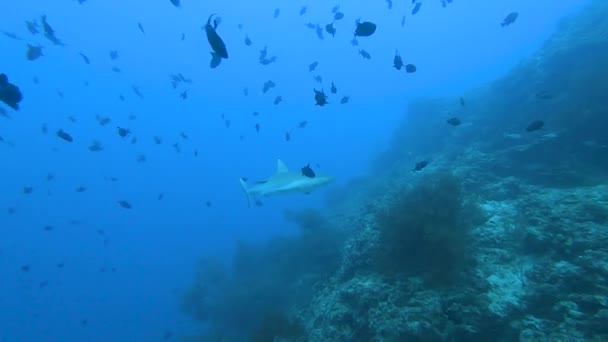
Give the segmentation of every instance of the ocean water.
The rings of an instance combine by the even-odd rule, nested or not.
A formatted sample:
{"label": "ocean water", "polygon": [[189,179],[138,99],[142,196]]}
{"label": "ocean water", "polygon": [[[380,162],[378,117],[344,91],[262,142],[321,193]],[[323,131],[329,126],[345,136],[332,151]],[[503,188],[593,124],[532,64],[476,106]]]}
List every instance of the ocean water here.
{"label": "ocean water", "polygon": [[[529,1],[423,0],[416,15],[410,1],[335,2],[311,1],[290,4],[280,1],[242,2],[182,0],[178,7],[170,1],[25,1],[5,3],[0,14],[0,69],[24,96],[17,111],[0,102],[0,235],[0,341],[490,341],[579,341],[608,339],[608,250],[608,198],[607,83],[608,7],[601,0]],[[238,179],[244,177],[250,189],[277,190],[277,158],[289,168],[291,182],[281,185],[297,193],[253,197],[250,206]],[[226,45],[229,57],[212,69],[211,50],[204,27],[212,13],[220,18],[215,29]],[[377,24],[376,32],[351,44],[357,18]],[[392,67],[396,51],[416,72]],[[328,105],[316,106],[314,89],[327,93]],[[55,43],[43,33],[42,16],[54,30]],[[309,184],[326,176],[334,181],[311,191]],[[27,59],[27,51],[41,45],[43,56]],[[275,61],[266,65],[259,62],[263,48]],[[318,176],[310,178],[300,172],[308,164]],[[514,11],[519,15],[511,25],[500,25]],[[333,21],[337,32],[333,38],[324,27]],[[264,93],[263,86],[269,79],[277,86]],[[37,23],[37,33],[29,32],[26,21]],[[345,18],[334,21],[334,6]],[[71,142],[61,138],[58,131],[69,133]],[[173,86],[172,74],[184,77]]]}

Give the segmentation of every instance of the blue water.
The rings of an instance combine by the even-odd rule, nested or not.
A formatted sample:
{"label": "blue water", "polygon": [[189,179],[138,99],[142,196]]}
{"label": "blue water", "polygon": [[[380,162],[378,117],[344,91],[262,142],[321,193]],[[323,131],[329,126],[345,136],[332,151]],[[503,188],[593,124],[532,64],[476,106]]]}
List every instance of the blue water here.
{"label": "blue water", "polygon": [[[177,9],[168,0],[142,1],[91,0],[87,1],[6,1],[0,13],[0,29],[17,34],[23,41],[0,36],[0,69],[25,95],[19,113],[7,108],[13,119],[0,118],[0,136],[15,145],[0,144],[2,162],[0,186],[0,341],[157,341],[170,332],[176,335],[197,332],[201,326],[179,310],[180,295],[190,284],[199,256],[213,254],[229,260],[237,240],[254,241],[294,233],[295,227],[283,218],[283,210],[325,206],[324,192],[264,199],[261,207],[249,208],[237,178],[263,179],[274,173],[277,157],[296,170],[310,162],[320,172],[336,177],[336,187],[366,173],[375,155],[385,149],[410,100],[422,96],[457,95],[501,76],[539,48],[555,30],[559,20],[580,10],[588,1],[514,0],[510,1],[456,0],[443,9],[438,1],[424,1],[420,12],[412,17],[410,1],[399,2],[389,11],[384,1],[339,4],[346,18],[336,23],[337,35],[320,40],[305,23],[330,23],[333,4],[321,1],[287,4],[283,1],[184,1]],[[221,16],[218,32],[226,43],[230,57],[214,70],[209,67],[210,48],[202,28],[211,12]],[[53,46],[49,41],[26,30],[24,20],[37,20],[44,14],[65,46]],[[375,22],[379,27],[372,37],[359,39],[359,48],[350,45],[356,17]],[[315,106],[313,88],[328,90],[333,80],[339,90],[326,107]],[[417,64],[416,74],[395,71],[391,64],[396,49],[407,63]],[[43,45],[44,56],[32,62],[25,59],[26,43]],[[194,82],[172,90],[169,75],[179,72]],[[258,61],[259,52],[265,45],[278,62],[263,67]],[[135,144],[118,136],[115,126],[128,127],[139,141]],[[512,10],[520,13],[517,22],[505,28],[498,25]],[[54,135],[59,128],[71,132],[75,141],[69,144]],[[105,150],[91,153],[87,148],[93,140],[100,140]],[[273,79],[277,87],[262,95],[262,84]],[[102,128],[94,116],[109,116],[113,122]],[[134,207],[127,211],[116,203],[127,199]],[[357,52],[361,47],[373,56],[368,61]],[[316,72],[308,72],[309,63],[320,62]],[[338,103],[343,94],[351,97],[348,105]],[[143,100],[132,92],[133,85],[140,87]],[[188,100],[180,99],[179,92],[188,88]],[[84,64],[79,52],[89,56],[91,65]],[[298,16],[301,5],[309,6],[306,15]],[[112,49],[120,54],[114,62],[108,55]],[[231,128],[225,128],[221,115],[231,120]],[[157,146],[151,137],[161,136],[164,142]],[[276,95],[283,96],[282,104],[272,104]],[[147,163],[136,162],[139,154],[146,155]],[[303,119],[309,122],[305,129],[296,128]],[[245,34],[254,42],[249,47],[244,44]],[[291,132],[291,142],[284,141],[284,132]],[[179,141],[181,154],[170,146]],[[26,186],[34,187],[31,194],[22,193]],[[313,81],[316,75],[323,76],[323,84]],[[280,8],[280,15],[273,19],[274,8]],[[78,186],[86,186],[86,192],[75,192]],[[260,121],[260,134],[252,127]],[[146,35],[137,29],[141,21]],[[40,129],[46,123],[48,134]],[[112,72],[115,65],[123,72]]]}

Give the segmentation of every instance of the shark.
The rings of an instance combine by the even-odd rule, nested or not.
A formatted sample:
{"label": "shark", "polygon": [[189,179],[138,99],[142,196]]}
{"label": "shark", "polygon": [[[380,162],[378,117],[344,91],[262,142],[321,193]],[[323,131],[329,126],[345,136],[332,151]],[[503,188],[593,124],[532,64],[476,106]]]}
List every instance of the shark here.
{"label": "shark", "polygon": [[250,206],[252,197],[264,196],[266,197],[283,194],[298,193],[309,194],[314,190],[327,185],[334,181],[333,177],[318,175],[311,177],[305,175],[301,172],[291,172],[281,159],[277,159],[277,171],[268,179],[256,182],[250,186],[246,182],[243,178],[239,179],[241,186],[247,197],[249,207]]}

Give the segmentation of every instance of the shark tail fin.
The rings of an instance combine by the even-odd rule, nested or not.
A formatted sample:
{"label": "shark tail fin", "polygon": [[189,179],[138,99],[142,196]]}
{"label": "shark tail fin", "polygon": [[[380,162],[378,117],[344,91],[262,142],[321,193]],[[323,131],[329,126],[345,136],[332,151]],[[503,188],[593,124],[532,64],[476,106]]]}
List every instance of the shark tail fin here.
{"label": "shark tail fin", "polygon": [[240,181],[241,186],[247,197],[248,203],[248,207],[252,206],[251,205],[251,196],[248,189],[246,182],[241,178],[239,178],[239,183]]}

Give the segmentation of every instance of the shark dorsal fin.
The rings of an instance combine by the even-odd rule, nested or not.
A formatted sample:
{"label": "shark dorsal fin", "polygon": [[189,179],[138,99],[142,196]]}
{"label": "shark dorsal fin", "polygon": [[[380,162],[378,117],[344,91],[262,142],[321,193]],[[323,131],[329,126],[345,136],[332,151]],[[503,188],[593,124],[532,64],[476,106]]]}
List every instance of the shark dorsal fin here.
{"label": "shark dorsal fin", "polygon": [[277,167],[276,174],[286,173],[290,171],[288,169],[287,167],[281,159],[278,159],[277,162]]}

